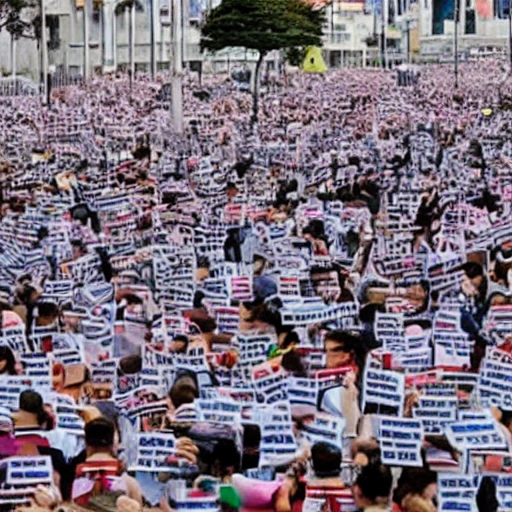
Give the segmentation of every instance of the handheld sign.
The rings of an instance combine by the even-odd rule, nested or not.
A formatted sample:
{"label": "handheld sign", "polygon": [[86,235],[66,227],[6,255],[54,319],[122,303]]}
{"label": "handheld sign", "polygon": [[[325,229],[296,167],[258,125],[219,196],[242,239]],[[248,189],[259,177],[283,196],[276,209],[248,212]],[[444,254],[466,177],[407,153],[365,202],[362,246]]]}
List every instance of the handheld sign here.
{"label": "handheld sign", "polygon": [[507,443],[504,434],[493,420],[490,419],[486,421],[473,420],[450,423],[446,428],[446,437],[452,446],[462,452],[468,449],[480,449],[485,450],[502,449],[506,449]]}
{"label": "handheld sign", "polygon": [[421,450],[423,439],[423,434],[422,425],[420,421],[414,419],[382,417],[380,421],[380,426],[379,439],[382,452],[382,463],[392,466],[406,466],[421,467],[423,463],[421,456]]}
{"label": "handheld sign", "polygon": [[405,389],[405,376],[397,372],[367,368],[365,371],[365,382],[363,394],[363,410],[379,413],[384,410],[395,411],[397,416],[403,416],[403,409]]}

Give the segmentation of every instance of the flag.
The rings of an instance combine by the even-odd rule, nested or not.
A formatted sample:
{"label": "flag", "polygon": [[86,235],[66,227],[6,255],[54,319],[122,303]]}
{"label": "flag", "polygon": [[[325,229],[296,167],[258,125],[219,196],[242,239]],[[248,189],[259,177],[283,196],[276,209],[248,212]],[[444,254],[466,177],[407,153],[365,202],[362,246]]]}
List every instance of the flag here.
{"label": "flag", "polygon": [[327,67],[321,54],[320,48],[316,47],[307,47],[306,54],[302,66],[303,71],[310,73],[323,73],[327,71]]}

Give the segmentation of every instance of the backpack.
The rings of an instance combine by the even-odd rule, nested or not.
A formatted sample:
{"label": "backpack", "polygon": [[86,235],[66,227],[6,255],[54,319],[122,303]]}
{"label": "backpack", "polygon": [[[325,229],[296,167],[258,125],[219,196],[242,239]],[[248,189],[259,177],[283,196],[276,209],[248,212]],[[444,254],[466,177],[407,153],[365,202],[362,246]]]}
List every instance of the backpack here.
{"label": "backpack", "polygon": [[121,475],[121,466],[119,461],[113,460],[111,461],[90,461],[80,464],[76,470],[76,478],[86,478],[94,482],[92,490],[88,493],[79,496],[73,501],[80,506],[98,512],[114,512],[117,510],[116,505],[117,499],[126,493],[119,491],[111,491],[110,488],[109,478]]}

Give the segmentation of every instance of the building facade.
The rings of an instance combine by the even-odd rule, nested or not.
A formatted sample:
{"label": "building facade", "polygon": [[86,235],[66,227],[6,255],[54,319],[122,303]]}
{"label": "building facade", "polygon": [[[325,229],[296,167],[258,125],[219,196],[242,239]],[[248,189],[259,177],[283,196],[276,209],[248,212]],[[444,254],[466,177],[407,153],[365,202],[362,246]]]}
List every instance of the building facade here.
{"label": "building facade", "polygon": [[[136,70],[149,71],[153,54],[157,69],[169,69],[172,52],[169,0],[44,0],[46,13],[49,67],[54,72],[80,75],[129,69],[132,61]],[[435,60],[441,56],[453,54],[454,14],[454,0],[423,0],[410,4],[408,0],[373,0],[370,6],[366,0],[333,0],[327,7],[323,54],[328,67],[382,65],[383,44],[385,45],[388,64],[418,59]],[[480,48],[506,48],[508,44],[508,0],[459,0],[461,4],[458,28],[460,50]],[[242,49],[220,52],[215,55],[202,56],[199,49],[199,18],[201,7],[198,0],[181,0],[185,22],[183,26],[183,59],[185,63],[202,61],[205,71],[225,71],[240,63],[252,64],[257,56]],[[4,76],[14,73],[39,79],[41,67],[41,55],[36,41],[24,39],[13,42],[8,33],[4,30],[0,35],[0,47],[7,50],[0,52],[0,73]],[[268,67],[275,67],[276,55],[270,55]],[[491,2],[482,10],[482,2]],[[384,44],[382,34],[383,30],[387,35]],[[85,39],[89,40],[87,49],[84,44]]]}

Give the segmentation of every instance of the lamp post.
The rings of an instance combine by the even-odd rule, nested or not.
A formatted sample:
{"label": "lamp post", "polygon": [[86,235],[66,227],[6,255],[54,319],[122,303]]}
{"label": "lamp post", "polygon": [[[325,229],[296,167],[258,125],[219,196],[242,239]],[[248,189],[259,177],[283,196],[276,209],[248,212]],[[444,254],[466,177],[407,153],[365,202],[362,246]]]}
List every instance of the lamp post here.
{"label": "lamp post", "polygon": [[155,0],[149,0],[150,14],[150,68],[151,75],[153,79],[156,77],[157,69],[156,70],[155,45],[155,4],[156,4]]}
{"label": "lamp post", "polygon": [[172,123],[175,133],[179,134],[183,134],[183,97],[182,84],[183,62],[182,39],[183,35],[182,30],[182,0],[172,0],[172,5],[171,14],[173,50],[171,59],[172,105]]}
{"label": "lamp post", "polygon": [[459,0],[454,0],[454,39],[453,44],[454,50],[454,70],[455,84],[455,88],[458,88],[458,35],[459,13]]}

